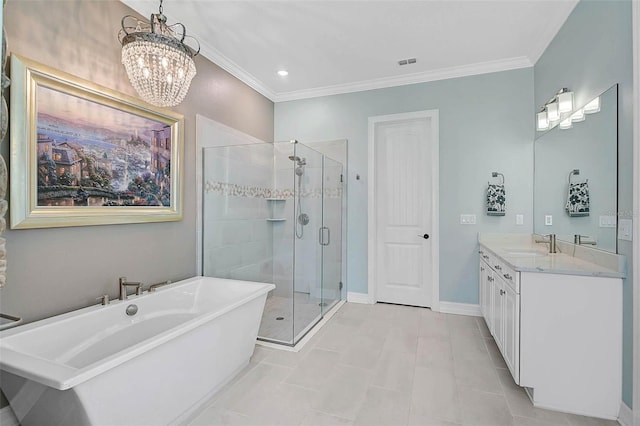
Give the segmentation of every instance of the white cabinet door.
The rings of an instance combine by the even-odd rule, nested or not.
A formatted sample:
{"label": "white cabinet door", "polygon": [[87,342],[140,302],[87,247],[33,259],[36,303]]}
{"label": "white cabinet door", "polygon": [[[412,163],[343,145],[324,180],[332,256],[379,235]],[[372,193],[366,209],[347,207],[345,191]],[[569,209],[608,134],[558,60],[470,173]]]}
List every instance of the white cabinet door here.
{"label": "white cabinet door", "polygon": [[519,384],[519,356],[520,306],[520,296],[508,285],[500,279],[502,288],[500,292],[502,301],[502,317],[503,331],[502,352],[506,363],[511,372],[516,384]]}
{"label": "white cabinet door", "polygon": [[493,306],[493,272],[485,262],[481,262],[482,267],[485,269],[481,271],[482,297],[481,295],[483,306],[481,307],[483,310],[483,315],[491,334],[493,334],[494,322],[493,317],[494,313]]}
{"label": "white cabinet door", "polygon": [[501,279],[494,273],[490,280],[492,289],[491,298],[492,296],[493,314],[492,316],[493,320],[493,324],[492,335],[493,335],[497,345],[503,354],[504,355],[503,345],[504,337],[504,299],[502,295],[503,292]]}
{"label": "white cabinet door", "polygon": [[479,300],[481,313],[485,319],[487,315],[486,309],[485,292],[487,283],[486,276],[487,265],[481,261],[479,263]]}

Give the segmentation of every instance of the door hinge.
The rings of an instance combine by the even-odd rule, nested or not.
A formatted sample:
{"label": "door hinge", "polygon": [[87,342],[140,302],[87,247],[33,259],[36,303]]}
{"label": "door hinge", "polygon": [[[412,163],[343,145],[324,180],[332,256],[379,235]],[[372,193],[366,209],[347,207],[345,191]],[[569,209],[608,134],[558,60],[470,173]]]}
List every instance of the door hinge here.
{"label": "door hinge", "polygon": [[343,288],[343,282],[339,282],[339,290],[342,290]]}
{"label": "door hinge", "polygon": [[343,182],[343,174],[341,174],[340,177],[340,182]]}

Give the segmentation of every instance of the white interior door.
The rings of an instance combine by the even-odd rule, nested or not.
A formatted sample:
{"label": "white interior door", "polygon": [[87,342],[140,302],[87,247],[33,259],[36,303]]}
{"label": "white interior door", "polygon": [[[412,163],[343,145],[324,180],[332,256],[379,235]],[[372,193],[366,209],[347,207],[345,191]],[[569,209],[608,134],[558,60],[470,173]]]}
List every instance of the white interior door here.
{"label": "white interior door", "polygon": [[375,168],[374,188],[376,245],[375,250],[376,301],[427,307],[432,306],[433,240],[431,236],[433,229],[432,183],[433,179],[432,158],[433,153],[430,127],[433,120],[422,117],[377,123],[374,128]]}

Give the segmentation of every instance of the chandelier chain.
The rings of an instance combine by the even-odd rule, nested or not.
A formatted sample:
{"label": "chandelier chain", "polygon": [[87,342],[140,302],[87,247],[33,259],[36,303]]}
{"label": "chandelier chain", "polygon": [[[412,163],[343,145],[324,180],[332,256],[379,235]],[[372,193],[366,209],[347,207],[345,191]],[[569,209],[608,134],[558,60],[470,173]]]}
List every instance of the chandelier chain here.
{"label": "chandelier chain", "polygon": [[162,15],[163,15],[163,4],[162,6],[163,0],[160,0],[159,10],[159,14]]}

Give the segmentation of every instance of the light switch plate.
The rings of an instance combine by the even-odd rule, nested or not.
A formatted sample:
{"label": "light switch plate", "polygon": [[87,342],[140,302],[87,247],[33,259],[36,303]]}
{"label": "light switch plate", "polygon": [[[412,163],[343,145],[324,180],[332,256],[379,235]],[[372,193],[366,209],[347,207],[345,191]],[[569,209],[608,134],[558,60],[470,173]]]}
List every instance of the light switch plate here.
{"label": "light switch plate", "polygon": [[516,225],[524,225],[524,215],[522,214],[517,214],[516,217]]}
{"label": "light switch plate", "polygon": [[460,224],[467,225],[475,225],[476,223],[476,215],[474,214],[461,214],[460,217]]}
{"label": "light switch plate", "polygon": [[615,228],[616,226],[616,216],[599,216],[599,227],[608,228]]}
{"label": "light switch plate", "polygon": [[545,226],[552,226],[553,222],[552,217],[552,215],[545,215]]}
{"label": "light switch plate", "polygon": [[632,241],[632,237],[633,227],[631,219],[620,219],[618,222],[618,239],[628,241]]}

